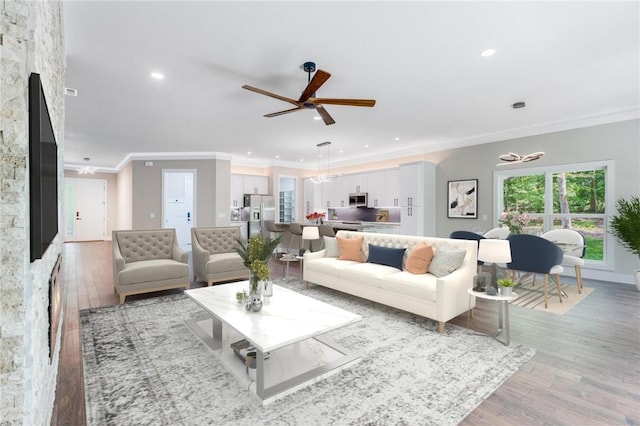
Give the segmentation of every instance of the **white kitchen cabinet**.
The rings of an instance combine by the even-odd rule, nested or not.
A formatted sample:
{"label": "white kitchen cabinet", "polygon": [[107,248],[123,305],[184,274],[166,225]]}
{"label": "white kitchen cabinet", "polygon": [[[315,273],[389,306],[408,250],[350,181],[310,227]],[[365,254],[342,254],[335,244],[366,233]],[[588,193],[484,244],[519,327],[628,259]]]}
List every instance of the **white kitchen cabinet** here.
{"label": "white kitchen cabinet", "polygon": [[322,186],[322,209],[345,207],[348,207],[349,181],[347,176],[338,176],[333,182],[323,183]]}
{"label": "white kitchen cabinet", "polygon": [[435,236],[435,186],[436,182],[435,169],[436,165],[431,163],[423,162],[418,162],[400,165],[399,171],[400,179],[401,224],[400,229],[402,234],[406,235],[429,236]]}
{"label": "white kitchen cabinet", "polygon": [[372,208],[387,207],[387,192],[386,185],[387,187],[386,179],[387,179],[385,169],[380,171],[372,172],[368,172],[368,182],[369,186],[368,195],[368,207]]}
{"label": "white kitchen cabinet", "polygon": [[324,211],[326,208],[323,203],[321,198],[323,191],[323,186],[327,184],[316,184],[311,181],[312,180],[308,178],[304,179],[303,186],[303,215],[305,216],[310,213],[317,211]]}
{"label": "white kitchen cabinet", "polygon": [[399,168],[386,170],[386,195],[384,199],[385,204],[383,205],[386,207],[400,207],[400,177]]}
{"label": "white kitchen cabinet", "polygon": [[244,194],[268,194],[268,177],[266,176],[247,175],[237,174],[231,174],[231,207],[243,207],[244,198]]}
{"label": "white kitchen cabinet", "polygon": [[244,194],[268,194],[268,176],[243,175],[243,188]]}
{"label": "white kitchen cabinet", "polygon": [[243,197],[244,193],[243,182],[243,176],[241,175],[232,174],[230,179],[231,183],[231,203],[230,205],[232,208],[237,207],[243,207]]}
{"label": "white kitchen cabinet", "polygon": [[365,193],[370,191],[370,186],[368,181],[369,173],[354,173],[346,176],[347,182],[347,197],[349,193]]}

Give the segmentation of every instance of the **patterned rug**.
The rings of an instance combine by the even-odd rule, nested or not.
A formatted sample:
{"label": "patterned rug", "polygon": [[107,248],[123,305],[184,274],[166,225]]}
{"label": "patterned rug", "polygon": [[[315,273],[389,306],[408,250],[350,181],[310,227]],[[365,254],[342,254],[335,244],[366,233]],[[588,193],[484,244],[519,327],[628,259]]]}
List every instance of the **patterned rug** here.
{"label": "patterned rug", "polygon": [[184,321],[203,313],[198,306],[182,294],[143,300],[116,306],[80,311],[81,321],[87,419],[89,425],[395,425],[456,425],[535,354],[535,350],[516,344],[506,347],[492,339],[468,333],[466,329],[448,325],[444,334],[437,333],[437,324],[430,320],[314,285],[307,289],[297,282],[278,284],[362,315],[362,321],[329,333],[333,341],[364,354],[360,362],[336,374],[263,407],[225,369],[214,354],[189,330]]}
{"label": "patterned rug", "polygon": [[544,311],[560,315],[564,315],[589,295],[594,289],[583,286],[580,294],[575,279],[568,277],[561,277],[561,289],[564,293],[561,304],[559,300],[555,284],[550,280],[548,286],[548,307],[545,309],[542,277],[534,281],[530,279],[524,280],[523,284],[517,286],[513,291],[518,294],[518,298],[509,304],[516,306]]}

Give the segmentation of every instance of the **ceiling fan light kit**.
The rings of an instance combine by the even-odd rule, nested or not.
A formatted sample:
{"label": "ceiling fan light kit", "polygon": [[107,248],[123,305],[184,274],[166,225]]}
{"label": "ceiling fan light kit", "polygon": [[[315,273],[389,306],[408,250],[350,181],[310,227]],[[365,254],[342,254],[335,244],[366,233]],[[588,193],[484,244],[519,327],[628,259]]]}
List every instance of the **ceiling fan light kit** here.
{"label": "ceiling fan light kit", "polygon": [[242,88],[292,104],[296,107],[294,108],[263,115],[270,118],[286,114],[305,109],[315,109],[326,125],[333,125],[335,121],[323,106],[323,104],[349,106],[373,107],[376,101],[372,99],[323,98],[315,98],[316,92],[331,76],[330,73],[319,69],[311,78],[311,74],[316,70],[316,63],[308,61],[302,65],[302,69],[308,73],[308,83],[298,100],[280,95],[248,85],[243,85]]}

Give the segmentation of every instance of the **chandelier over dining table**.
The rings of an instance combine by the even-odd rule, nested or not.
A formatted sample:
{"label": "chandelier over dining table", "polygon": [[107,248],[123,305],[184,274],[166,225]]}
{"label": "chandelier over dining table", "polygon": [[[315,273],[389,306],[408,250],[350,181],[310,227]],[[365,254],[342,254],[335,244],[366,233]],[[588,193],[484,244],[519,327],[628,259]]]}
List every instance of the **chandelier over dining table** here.
{"label": "chandelier over dining table", "polygon": [[320,173],[320,165],[318,168],[318,175],[310,178],[311,182],[318,184],[331,182],[335,181],[338,175],[334,174],[329,174],[330,166],[330,148],[331,142],[327,141],[317,144],[318,152],[318,158],[322,158],[321,149],[326,147],[327,151],[326,155],[327,161],[326,173]]}

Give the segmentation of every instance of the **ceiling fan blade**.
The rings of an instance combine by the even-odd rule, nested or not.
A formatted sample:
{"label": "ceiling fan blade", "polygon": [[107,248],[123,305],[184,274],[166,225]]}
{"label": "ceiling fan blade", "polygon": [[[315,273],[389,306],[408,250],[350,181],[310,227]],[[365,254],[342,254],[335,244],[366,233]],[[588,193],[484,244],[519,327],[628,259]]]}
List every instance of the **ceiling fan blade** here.
{"label": "ceiling fan blade", "polygon": [[326,125],[330,125],[335,124],[334,120],[322,105],[315,105],[315,108],[323,120]]}
{"label": "ceiling fan blade", "polygon": [[306,102],[317,90],[320,87],[327,81],[331,74],[323,70],[318,69],[309,83],[305,89],[302,93],[298,101],[302,103]]}
{"label": "ceiling fan blade", "polygon": [[284,101],[290,103],[294,105],[299,105],[299,103],[295,100],[291,98],[286,97],[254,87],[247,85],[243,85],[242,88],[251,91],[264,95]]}
{"label": "ceiling fan blade", "polygon": [[329,98],[309,98],[307,102],[315,104],[343,105],[348,106],[371,107],[375,105],[376,101],[372,99],[351,99]]}
{"label": "ceiling fan blade", "polygon": [[292,109],[281,111],[264,115],[264,117],[269,117],[269,118],[278,116],[286,114],[300,110],[307,109],[304,107],[298,107]]}

